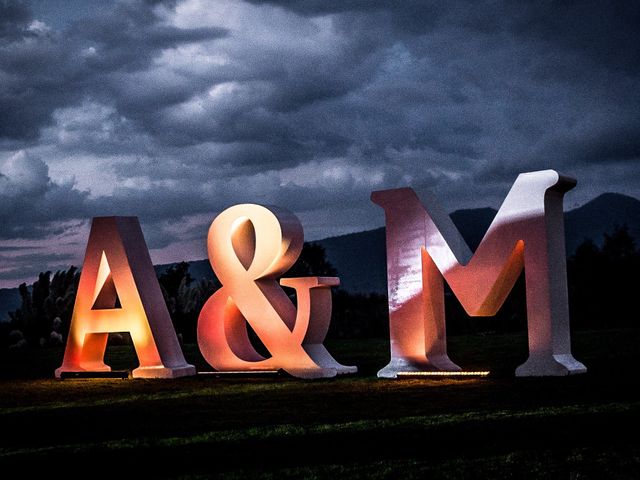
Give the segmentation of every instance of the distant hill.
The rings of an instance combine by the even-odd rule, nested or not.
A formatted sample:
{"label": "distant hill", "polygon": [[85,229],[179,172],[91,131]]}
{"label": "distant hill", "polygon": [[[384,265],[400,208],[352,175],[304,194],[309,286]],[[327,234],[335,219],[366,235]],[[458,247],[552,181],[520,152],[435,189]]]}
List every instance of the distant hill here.
{"label": "distant hill", "polygon": [[[382,228],[330,238],[314,242],[323,246],[328,260],[337,269],[342,288],[352,292],[377,292],[386,293],[386,255],[385,230],[383,226]],[[382,284],[383,290],[379,289]]]}
{"label": "distant hill", "polygon": [[[338,271],[342,287],[350,292],[367,293],[371,292],[386,293],[386,269],[385,228],[377,229],[328,238],[313,242],[322,245],[325,249],[328,259]],[[640,200],[620,194],[612,193],[605,193],[580,207],[565,213],[565,228],[567,255],[573,254],[576,248],[587,238],[602,246],[604,234],[612,231],[617,226],[627,225],[630,233],[640,245]],[[473,251],[477,247],[496,214],[496,210],[489,208],[481,208],[454,211],[450,216]],[[18,308],[20,304],[19,294],[17,289],[0,289],[0,320],[7,318],[7,312]],[[213,273],[208,260],[190,261],[190,272],[193,279],[213,278]],[[161,274],[173,264],[156,265],[156,273]]]}
{"label": "distant hill", "polygon": [[[328,259],[338,271],[342,287],[350,292],[367,293],[371,292],[386,293],[386,262],[385,229],[381,228],[314,241],[324,247]],[[565,230],[567,255],[573,254],[575,249],[588,237],[601,247],[605,233],[610,232],[617,226],[628,225],[630,234],[640,243],[640,201],[632,197],[614,193],[606,193],[578,208],[565,213]],[[457,210],[451,214],[452,220],[472,250],[476,249],[496,214],[497,210],[490,208]],[[209,278],[213,276],[208,260],[191,261],[191,273],[193,278]],[[166,270],[169,265],[157,267]]]}
{"label": "distant hill", "polygon": [[[208,278],[213,280],[214,275],[208,259],[200,260],[189,261],[189,272],[192,278],[196,280]],[[155,265],[154,268],[158,276],[169,270],[167,269],[176,264],[171,264],[167,264]]]}
{"label": "distant hill", "polygon": [[[386,261],[384,228],[377,229],[316,241],[324,247],[328,258],[340,275],[342,287],[349,291],[365,293],[370,292],[386,293]],[[640,200],[616,193],[605,193],[584,205],[565,214],[565,232],[567,256],[572,255],[577,247],[587,238],[602,246],[604,234],[612,231],[618,226],[627,225],[630,233],[640,245]],[[452,220],[472,250],[476,249],[497,212],[490,208],[457,210],[451,214]]]}
{"label": "distant hill", "polygon": [[[387,289],[386,272],[386,254],[385,227],[376,229],[322,240],[316,242],[325,248],[327,258],[338,271],[341,281],[342,288],[351,292],[366,293],[372,292],[379,293],[386,293]],[[476,248],[479,244],[496,213],[494,209],[486,208],[481,209],[461,210],[451,213],[451,218],[463,237],[472,249]]]}
{"label": "distant hill", "polygon": [[601,247],[604,240],[604,234],[612,232],[616,227],[626,225],[631,236],[636,239],[636,246],[640,247],[640,200],[635,198],[615,193],[606,193],[597,197],[583,206],[570,211],[565,214],[566,245],[568,254],[572,254],[579,245],[586,239],[590,239]]}

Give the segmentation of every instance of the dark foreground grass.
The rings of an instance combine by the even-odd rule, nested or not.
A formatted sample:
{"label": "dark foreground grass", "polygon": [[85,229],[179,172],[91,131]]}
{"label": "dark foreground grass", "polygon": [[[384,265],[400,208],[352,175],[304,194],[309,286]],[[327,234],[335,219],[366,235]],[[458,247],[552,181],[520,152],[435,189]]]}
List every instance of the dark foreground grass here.
{"label": "dark foreground grass", "polygon": [[[15,466],[23,477],[36,470],[81,477],[129,476],[143,468],[145,477],[293,478],[552,478],[575,479],[640,478],[640,374],[640,330],[599,332],[579,332],[574,335],[576,357],[588,364],[589,374],[565,378],[515,379],[512,370],[526,358],[526,338],[522,335],[455,337],[450,340],[451,357],[468,369],[491,369],[490,378],[458,380],[378,380],[373,374],[386,363],[388,343],[377,340],[329,343],[330,350],[344,363],[358,364],[361,374],[332,380],[302,381],[285,377],[264,379],[219,379],[203,377],[168,380],[51,380],[53,369],[61,363],[62,350],[0,351],[0,475]],[[108,362],[115,368],[131,368],[135,362],[130,347],[109,347]],[[184,348],[188,359],[204,370],[205,366],[194,345]],[[89,463],[91,471],[79,466]]]}

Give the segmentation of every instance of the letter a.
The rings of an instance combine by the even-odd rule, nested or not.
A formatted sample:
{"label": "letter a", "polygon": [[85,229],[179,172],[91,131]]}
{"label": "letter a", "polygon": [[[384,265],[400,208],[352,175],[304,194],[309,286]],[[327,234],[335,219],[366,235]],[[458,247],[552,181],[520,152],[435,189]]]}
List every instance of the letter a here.
{"label": "letter a", "polygon": [[395,377],[399,371],[455,371],[461,369],[447,356],[444,304],[443,277],[470,316],[492,316],[501,307],[523,268],[525,272],[529,346],[529,359],[515,371],[517,376],[553,376],[587,372],[585,367],[571,355],[562,201],[564,193],[575,186],[576,181],[551,170],[520,174],[473,256],[449,217],[432,196],[424,206],[411,188],[372,192],[372,201],[384,208],[386,221],[387,261],[391,347],[391,362],[377,374],[381,377]]}
{"label": "letter a", "polygon": [[103,362],[109,332],[130,332],[140,366],[132,372],[133,377],[152,378],[168,378],[195,375],[195,367],[186,363],[161,292],[137,217],[97,217],[93,220],[76,298],[62,366],[54,374],[59,378],[63,372],[110,371],[110,367]]}

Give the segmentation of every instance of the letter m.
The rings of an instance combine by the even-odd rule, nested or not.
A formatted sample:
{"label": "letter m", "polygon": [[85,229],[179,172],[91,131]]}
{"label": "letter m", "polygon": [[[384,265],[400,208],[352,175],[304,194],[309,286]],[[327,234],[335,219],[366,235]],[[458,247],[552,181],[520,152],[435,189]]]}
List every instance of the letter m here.
{"label": "letter m", "polygon": [[525,270],[529,359],[515,371],[517,376],[555,376],[586,372],[586,368],[571,355],[563,213],[562,204],[564,193],[575,186],[576,181],[551,170],[519,174],[474,255],[470,250],[450,218],[430,194],[422,204],[411,187],[373,192],[370,199],[384,209],[386,221],[387,267],[390,323],[391,362],[377,374],[381,377],[395,377],[401,371],[456,371],[461,369],[447,356],[443,277],[468,314],[472,316],[492,316],[499,310],[523,269]]}

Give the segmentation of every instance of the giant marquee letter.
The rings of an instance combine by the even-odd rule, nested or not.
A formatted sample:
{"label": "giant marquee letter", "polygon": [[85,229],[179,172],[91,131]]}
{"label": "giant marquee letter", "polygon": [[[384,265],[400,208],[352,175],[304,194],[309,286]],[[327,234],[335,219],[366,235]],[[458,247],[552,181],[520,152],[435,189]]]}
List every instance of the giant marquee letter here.
{"label": "giant marquee letter", "polygon": [[411,188],[405,188],[373,192],[371,199],[385,210],[391,349],[391,362],[377,373],[379,377],[396,377],[400,371],[456,371],[461,369],[448,358],[446,347],[443,277],[470,316],[492,316],[501,307],[523,268],[525,272],[529,346],[529,359],[515,371],[517,376],[552,376],[586,372],[586,368],[571,353],[562,201],[564,193],[574,187],[576,181],[551,170],[520,174],[476,251],[473,255],[448,215],[431,195],[424,206]]}
{"label": "giant marquee letter", "polygon": [[[228,208],[215,218],[208,233],[208,254],[212,267],[223,286],[206,302],[199,316],[197,331],[199,347],[205,359],[218,371],[242,371],[283,369],[293,376],[304,378],[332,377],[338,374],[357,372],[356,367],[343,366],[336,361],[322,344],[328,330],[331,316],[331,286],[339,285],[339,279],[331,277],[311,277],[282,279],[280,284],[295,289],[297,294],[297,310],[276,279],[293,265],[301,251],[303,243],[303,229],[297,217],[282,209],[251,204],[243,204]],[[256,351],[249,339],[246,322],[250,324],[271,355],[266,359]]]}
{"label": "giant marquee letter", "polygon": [[130,332],[140,365],[132,373],[133,377],[156,378],[167,378],[195,375],[195,368],[185,361],[158,283],[137,217],[98,217],[93,219],[70,327],[63,363],[55,372],[56,377],[60,377],[63,372],[110,371],[110,367],[103,362],[109,332]]}

